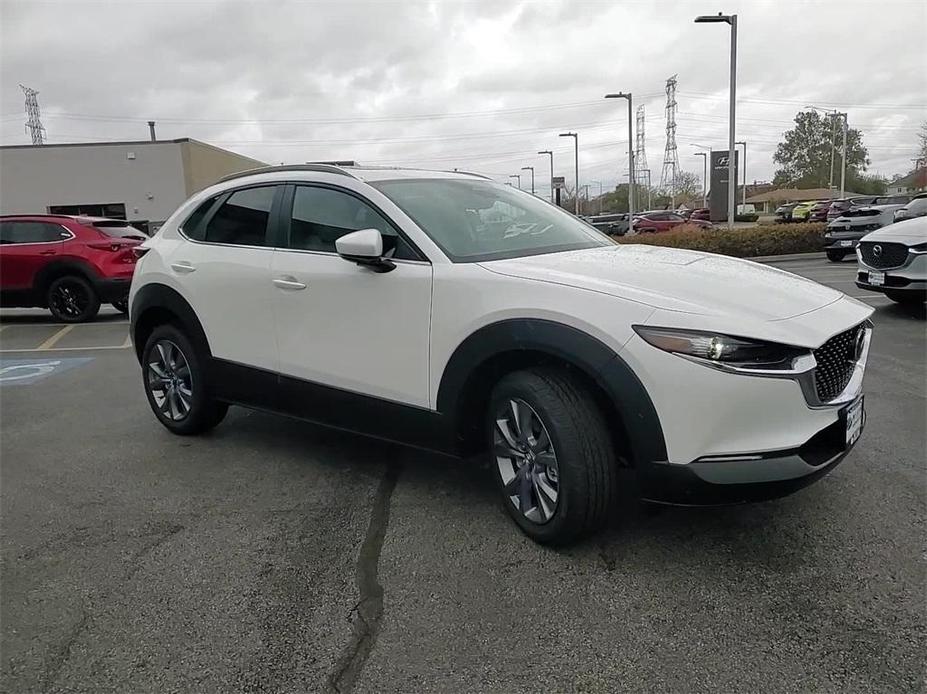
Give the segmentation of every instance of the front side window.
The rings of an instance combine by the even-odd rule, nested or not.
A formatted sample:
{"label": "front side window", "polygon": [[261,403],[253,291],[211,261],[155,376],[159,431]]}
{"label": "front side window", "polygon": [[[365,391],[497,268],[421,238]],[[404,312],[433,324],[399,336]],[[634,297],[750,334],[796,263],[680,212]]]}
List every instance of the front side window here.
{"label": "front side window", "polygon": [[325,187],[296,186],[294,196],[288,247],[294,249],[336,253],[335,241],[345,234],[362,229],[377,229],[383,237],[384,255],[398,259],[414,259],[415,255],[390,222],[377,211],[360,199],[347,193]]}
{"label": "front side window", "polygon": [[64,228],[57,224],[43,222],[23,221],[12,221],[0,223],[0,243],[6,244],[23,243],[46,243],[66,240],[73,235]]}
{"label": "front side window", "polygon": [[267,245],[267,229],[276,186],[265,186],[236,191],[222,204],[206,225],[204,241],[210,243],[234,245],[263,246]]}
{"label": "front side window", "polygon": [[420,226],[453,262],[473,262],[613,245],[612,241],[576,217],[525,192],[489,181],[457,179],[411,179],[381,181],[372,183]]}

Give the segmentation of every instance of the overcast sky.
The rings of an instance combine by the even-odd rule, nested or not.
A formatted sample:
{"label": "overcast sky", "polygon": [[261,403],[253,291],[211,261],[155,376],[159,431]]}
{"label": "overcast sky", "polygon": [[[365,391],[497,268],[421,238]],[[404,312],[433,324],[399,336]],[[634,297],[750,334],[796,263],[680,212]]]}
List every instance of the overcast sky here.
{"label": "overcast sky", "polygon": [[19,82],[37,89],[49,143],[147,139],[147,119],[156,119],[159,138],[193,137],[272,163],[335,159],[481,171],[503,180],[524,166],[537,166],[537,190],[547,190],[548,167],[538,150],[554,149],[557,173],[572,179],[572,141],[556,137],[565,130],[579,131],[581,179],[613,187],[627,169],[627,102],[601,99],[606,92],[629,90],[646,109],[646,156],[655,184],[659,180],[665,145],[665,80],[678,73],[677,145],[681,168],[702,174],[691,143],[726,147],[729,32],[726,24],[694,25],[694,15],[721,11],[739,13],[738,140],[748,140],[748,180],[771,180],[773,149],[798,109],[811,104],[847,111],[850,125],[861,130],[872,161],[870,171],[888,176],[911,169],[919,124],[927,118],[927,4],[923,0],[867,2],[661,2],[570,2],[557,0],[524,2],[191,2],[122,0],[118,2],[0,2],[0,9],[0,143],[27,143]]}

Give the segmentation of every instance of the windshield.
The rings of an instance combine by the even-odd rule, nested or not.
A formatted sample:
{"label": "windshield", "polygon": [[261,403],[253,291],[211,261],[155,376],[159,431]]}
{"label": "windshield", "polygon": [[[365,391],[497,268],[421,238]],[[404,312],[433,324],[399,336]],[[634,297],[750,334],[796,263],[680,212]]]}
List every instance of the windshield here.
{"label": "windshield", "polygon": [[489,181],[452,179],[415,179],[372,182],[373,186],[377,188],[419,225],[453,262],[474,262],[612,245],[613,241],[582,221],[566,212],[527,193]]}

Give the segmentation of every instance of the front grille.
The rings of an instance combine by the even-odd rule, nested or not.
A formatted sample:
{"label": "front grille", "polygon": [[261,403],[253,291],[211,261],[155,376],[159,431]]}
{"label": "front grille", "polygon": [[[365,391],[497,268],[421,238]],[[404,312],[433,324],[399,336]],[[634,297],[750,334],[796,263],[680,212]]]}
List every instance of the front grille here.
{"label": "front grille", "polygon": [[868,267],[879,268],[892,268],[902,265],[906,260],[908,253],[908,247],[902,243],[880,242],[863,242],[859,245],[863,261]]}
{"label": "front grille", "polygon": [[834,336],[813,352],[817,365],[815,372],[815,386],[818,398],[823,402],[828,402],[838,396],[846,387],[850,380],[857,360],[856,348],[857,334],[864,329],[862,324]]}

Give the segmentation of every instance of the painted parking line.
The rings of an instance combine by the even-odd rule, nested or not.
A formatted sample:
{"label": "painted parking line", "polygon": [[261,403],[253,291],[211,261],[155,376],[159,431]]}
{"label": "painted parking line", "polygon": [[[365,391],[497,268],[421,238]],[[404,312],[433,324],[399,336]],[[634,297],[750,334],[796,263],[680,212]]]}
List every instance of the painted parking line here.
{"label": "painted parking line", "polygon": [[81,358],[33,359],[0,359],[0,386],[31,385],[50,376],[55,373],[60,373],[85,364],[93,360],[90,356]]}
{"label": "painted parking line", "polygon": [[37,351],[49,349],[54,346],[57,342],[71,331],[76,326],[72,325],[66,325],[43,342],[37,347]]}

